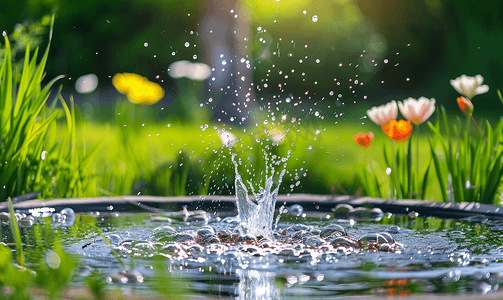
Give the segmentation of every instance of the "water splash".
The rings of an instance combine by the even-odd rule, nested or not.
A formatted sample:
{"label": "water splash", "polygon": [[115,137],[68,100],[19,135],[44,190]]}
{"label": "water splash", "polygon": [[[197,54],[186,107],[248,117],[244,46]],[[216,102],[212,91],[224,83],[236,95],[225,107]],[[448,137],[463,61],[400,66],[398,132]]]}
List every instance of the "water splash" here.
{"label": "water splash", "polygon": [[[252,193],[255,198],[251,199],[248,195],[248,190],[238,170],[238,163],[235,158],[237,154],[232,154],[231,158],[235,168],[235,177],[236,199],[238,211],[238,216],[240,220],[240,228],[250,235],[272,237],[272,229],[275,206],[278,193],[283,177],[286,172],[286,162],[290,156],[291,152],[289,149],[287,156],[277,161],[272,161],[270,165],[267,153],[264,151],[266,162],[266,178],[264,187],[259,186],[259,191],[255,192],[251,179],[248,183]],[[283,161],[283,169],[280,173],[277,186],[272,190],[274,184],[273,179],[276,170],[274,166],[279,164]],[[269,167],[271,170],[269,176]]]}

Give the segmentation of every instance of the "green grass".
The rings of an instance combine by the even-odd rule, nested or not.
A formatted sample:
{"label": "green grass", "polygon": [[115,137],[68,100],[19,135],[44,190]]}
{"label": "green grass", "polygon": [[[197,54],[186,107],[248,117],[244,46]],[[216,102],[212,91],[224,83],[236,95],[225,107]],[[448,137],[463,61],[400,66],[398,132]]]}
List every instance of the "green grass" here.
{"label": "green grass", "polygon": [[[105,136],[105,141],[90,167],[90,171],[97,174],[96,181],[97,188],[103,195],[146,194],[165,196],[182,194],[177,190],[175,176],[181,177],[185,171],[189,174],[184,194],[205,194],[201,192],[221,194],[234,194],[234,171],[228,149],[223,146],[214,127],[220,124],[211,124],[204,132],[198,125],[169,122],[150,123],[147,118],[140,118],[136,125],[118,126],[96,122],[87,122],[78,130],[87,144],[91,146],[97,144]],[[393,143],[380,130],[371,124],[360,126],[362,131],[374,130],[375,138],[371,148],[363,149],[353,141],[357,124],[349,122],[319,127],[320,132],[317,136],[314,129],[300,127],[300,132],[290,130],[284,142],[274,147],[272,152],[285,157],[287,150],[292,149],[292,156],[286,165],[291,175],[286,175],[280,193],[298,192],[324,194],[356,194],[360,187],[359,170],[366,169],[364,162],[369,161],[382,184],[383,190],[389,187],[385,173],[386,165],[382,153],[383,145]],[[246,163],[255,165],[256,169],[247,175],[244,167],[239,169],[245,178],[263,179],[263,155],[259,146],[255,141],[250,141],[250,127],[245,134],[243,128],[227,129],[242,140],[233,151]],[[420,144],[421,164],[425,163],[429,153],[427,136],[421,136]],[[424,198],[431,200],[442,201],[433,183]],[[297,181],[296,174],[299,178],[301,185],[295,186]],[[406,147],[406,144],[397,144],[397,147]],[[204,189],[205,184],[211,185],[208,189]],[[247,149],[249,145],[254,146],[252,150]]]}

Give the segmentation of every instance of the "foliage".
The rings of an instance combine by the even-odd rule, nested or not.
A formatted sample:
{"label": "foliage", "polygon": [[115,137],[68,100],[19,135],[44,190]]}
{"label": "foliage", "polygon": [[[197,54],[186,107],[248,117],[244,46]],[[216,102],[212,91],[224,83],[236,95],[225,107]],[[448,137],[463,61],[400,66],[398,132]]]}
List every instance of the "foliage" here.
{"label": "foliage", "polygon": [[12,235],[16,244],[16,257],[19,264],[19,265],[23,266],[24,264],[24,253],[22,247],[22,243],[21,236],[19,228],[13,207],[12,202],[10,198],[8,198],[9,208],[9,221]]}
{"label": "foliage", "polygon": [[[59,76],[49,81],[45,87],[40,88],[49,51],[49,44],[37,67],[38,47],[31,56],[29,44],[26,46],[21,75],[16,77],[12,63],[12,53],[9,39],[5,35],[5,55],[0,68],[0,161],[0,179],[3,183],[3,187],[0,191],[0,201],[4,201],[8,197],[34,192],[39,192],[43,198],[56,197],[83,196],[85,189],[89,187],[90,175],[85,172],[90,162],[96,154],[99,145],[86,156],[79,152],[76,145],[76,134],[75,111],[72,98],[69,109],[64,100],[60,98],[63,108],[63,112],[56,108],[56,98],[50,106],[46,106],[52,85],[63,76]],[[65,115],[68,127],[67,132],[57,124],[57,120],[61,115]],[[51,21],[50,38],[52,35],[52,27],[53,21]]]}
{"label": "foliage", "polygon": [[[503,120],[499,121],[494,130],[489,122],[485,122],[485,136],[479,134],[474,138],[469,135],[469,124],[464,126],[458,117],[452,128],[452,135],[448,125],[453,123],[448,118],[445,109],[441,108],[442,116],[441,121],[434,124],[428,124],[434,135],[430,142],[430,147],[438,179],[442,187],[442,196],[444,201],[448,201],[451,196],[455,202],[470,201],[491,204],[495,203],[495,197],[503,176],[503,152],[502,141]],[[446,162],[446,167],[442,166],[439,156],[434,149],[436,144],[440,145],[441,152]],[[452,179],[452,187],[446,187],[448,173]],[[441,136],[441,128],[443,129],[445,137]]]}

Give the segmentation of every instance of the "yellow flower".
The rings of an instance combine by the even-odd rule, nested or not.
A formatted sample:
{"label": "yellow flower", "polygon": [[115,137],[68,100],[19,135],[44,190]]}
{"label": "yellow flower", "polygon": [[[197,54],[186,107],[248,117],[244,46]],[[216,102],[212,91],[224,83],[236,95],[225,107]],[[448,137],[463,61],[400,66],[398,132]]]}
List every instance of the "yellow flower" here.
{"label": "yellow flower", "polygon": [[147,105],[151,105],[157,103],[164,95],[164,91],[161,86],[154,82],[149,81],[148,79],[139,75],[130,73],[118,73],[113,76],[112,81],[115,88],[121,93],[127,96],[129,101],[133,103]]}
{"label": "yellow flower", "polygon": [[388,137],[397,142],[403,142],[407,141],[410,136],[412,132],[412,128],[411,121],[399,120],[400,121],[393,120],[389,122],[382,126],[382,128],[384,132]]}

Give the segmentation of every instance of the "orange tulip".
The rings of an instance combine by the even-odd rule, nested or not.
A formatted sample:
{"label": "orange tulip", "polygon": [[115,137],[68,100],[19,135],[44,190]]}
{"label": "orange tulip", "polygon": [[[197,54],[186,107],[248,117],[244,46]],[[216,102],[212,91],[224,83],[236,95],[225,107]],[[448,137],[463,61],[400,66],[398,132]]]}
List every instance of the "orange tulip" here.
{"label": "orange tulip", "polygon": [[374,137],[373,133],[371,132],[370,132],[366,134],[364,133],[360,133],[354,136],[354,141],[362,147],[364,148],[368,148],[371,144]]}
{"label": "orange tulip", "polygon": [[382,128],[384,132],[388,137],[397,142],[403,142],[407,140],[410,136],[412,132],[412,128],[411,121],[399,120],[400,121],[393,120],[383,125]]}
{"label": "orange tulip", "polygon": [[468,98],[462,97],[458,97],[457,100],[458,105],[462,113],[468,116],[471,116],[473,112],[474,108],[472,103]]}

